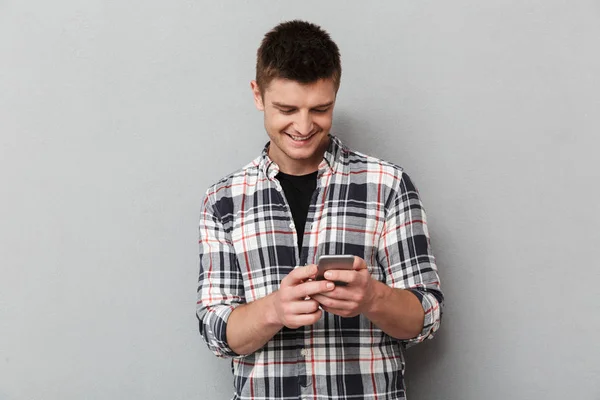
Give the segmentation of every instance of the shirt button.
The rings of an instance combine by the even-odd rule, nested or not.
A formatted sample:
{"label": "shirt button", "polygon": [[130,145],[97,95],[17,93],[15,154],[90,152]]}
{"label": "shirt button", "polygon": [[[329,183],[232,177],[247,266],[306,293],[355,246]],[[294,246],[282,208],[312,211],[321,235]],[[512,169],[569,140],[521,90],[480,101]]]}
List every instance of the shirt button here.
{"label": "shirt button", "polygon": [[304,357],[306,357],[308,353],[306,349],[304,348],[303,347],[300,351],[300,354]]}
{"label": "shirt button", "polygon": [[294,224],[293,222],[289,224],[289,227],[293,229],[295,225]]}

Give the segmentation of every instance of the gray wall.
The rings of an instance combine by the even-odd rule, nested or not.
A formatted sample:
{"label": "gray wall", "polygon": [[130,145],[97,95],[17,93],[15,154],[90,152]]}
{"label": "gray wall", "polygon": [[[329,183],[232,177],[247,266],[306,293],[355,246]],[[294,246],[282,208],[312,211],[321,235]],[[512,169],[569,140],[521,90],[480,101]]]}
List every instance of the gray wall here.
{"label": "gray wall", "polygon": [[256,156],[267,139],[250,93],[255,51],[263,34],[282,19],[303,18],[322,24],[342,47],[344,72],[333,131],[354,148],[403,165],[417,183],[429,214],[430,227],[448,304],[439,338],[408,351],[408,384],[410,399],[600,399],[600,352],[597,335],[600,330],[597,250],[600,218],[598,147],[600,143],[600,3],[596,1],[389,1],[368,5],[366,1],[240,2],[63,0],[59,2],[2,0],[0,12],[0,399],[228,399],[231,393],[229,362],[215,359],[200,340],[194,315],[197,272],[197,221],[201,196],[208,185]]}

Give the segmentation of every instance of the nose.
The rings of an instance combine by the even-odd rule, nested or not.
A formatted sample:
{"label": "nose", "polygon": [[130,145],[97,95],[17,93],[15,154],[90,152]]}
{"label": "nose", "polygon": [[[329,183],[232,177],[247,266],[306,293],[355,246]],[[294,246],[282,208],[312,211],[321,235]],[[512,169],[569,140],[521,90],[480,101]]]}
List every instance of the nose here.
{"label": "nose", "polygon": [[299,135],[307,135],[311,133],[313,129],[313,122],[311,117],[310,112],[299,112],[297,118],[294,122],[294,128]]}

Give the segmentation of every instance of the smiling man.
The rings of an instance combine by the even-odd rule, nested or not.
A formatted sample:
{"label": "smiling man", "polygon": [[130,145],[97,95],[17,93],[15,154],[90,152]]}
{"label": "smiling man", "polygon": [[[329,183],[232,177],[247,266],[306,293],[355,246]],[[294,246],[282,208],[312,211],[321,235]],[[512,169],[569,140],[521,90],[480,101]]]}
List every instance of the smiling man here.
{"label": "smiling man", "polygon": [[[219,357],[232,357],[235,399],[405,399],[403,348],[432,337],[440,326],[443,299],[436,265],[430,247],[425,214],[417,191],[407,174],[398,166],[351,150],[342,144],[340,139],[330,134],[335,103],[341,77],[339,48],[319,26],[301,21],[282,22],[265,36],[257,53],[256,80],[251,82],[255,105],[264,115],[264,125],[270,139],[259,158],[208,188],[202,204],[200,223],[200,269],[197,310],[201,333],[209,348]],[[326,272],[324,280],[316,280],[318,258],[323,255],[354,255],[353,270],[334,270]]]}

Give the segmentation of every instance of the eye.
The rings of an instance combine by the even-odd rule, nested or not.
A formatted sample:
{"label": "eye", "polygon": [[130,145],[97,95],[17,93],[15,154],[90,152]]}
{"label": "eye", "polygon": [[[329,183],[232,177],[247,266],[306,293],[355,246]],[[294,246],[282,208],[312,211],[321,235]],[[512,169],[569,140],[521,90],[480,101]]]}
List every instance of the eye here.
{"label": "eye", "polygon": [[289,115],[295,112],[297,110],[293,109],[279,109],[280,112],[285,115]]}
{"label": "eye", "polygon": [[327,108],[325,109],[314,109],[313,111],[317,113],[326,113],[329,109]]}

